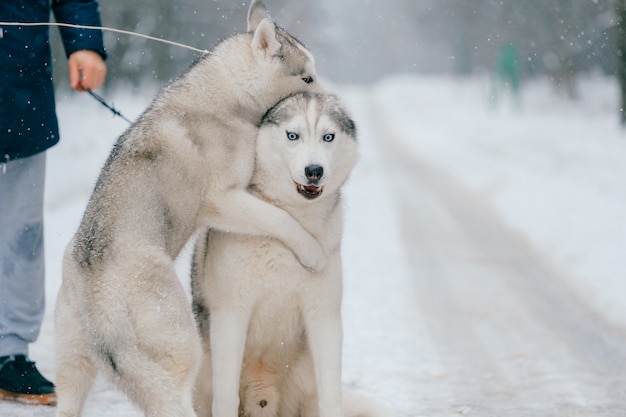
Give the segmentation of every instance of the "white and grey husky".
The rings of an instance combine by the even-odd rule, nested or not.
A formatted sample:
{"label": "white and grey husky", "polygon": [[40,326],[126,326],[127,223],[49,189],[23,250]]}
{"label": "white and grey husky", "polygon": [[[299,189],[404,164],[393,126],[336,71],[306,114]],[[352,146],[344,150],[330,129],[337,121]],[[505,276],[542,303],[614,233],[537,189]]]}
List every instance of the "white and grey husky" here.
{"label": "white and grey husky", "polygon": [[196,411],[202,417],[337,417],[355,415],[342,407],[341,372],[342,338],[341,302],[342,298],[342,269],[340,252],[343,224],[341,190],[358,158],[355,124],[333,95],[300,93],[281,101],[266,114],[262,121],[257,142],[257,159],[250,192],[288,212],[317,239],[328,256],[328,264],[323,270],[315,272],[305,269],[282,242],[274,238],[210,230],[196,243],[192,271],[193,310],[203,339],[204,357],[194,396]]}
{"label": "white and grey husky", "polygon": [[209,227],[252,235],[274,236],[292,250],[299,261],[312,270],[324,269],[326,256],[316,239],[285,211],[246,192],[254,170],[255,146],[259,122],[268,109],[281,99],[296,92],[317,90],[313,58],[303,45],[273,23],[261,1],[253,1],[248,12],[248,31],[224,40],[157,96],[150,107],[119,139],[103,168],[79,228],[66,250],[63,266],[63,279],[56,306],[56,338],[58,417],[79,416],[96,373],[101,371],[150,417],[190,417],[195,415],[192,404],[192,390],[200,360],[201,346],[189,302],[176,275],[173,262],[189,238],[200,228]]}

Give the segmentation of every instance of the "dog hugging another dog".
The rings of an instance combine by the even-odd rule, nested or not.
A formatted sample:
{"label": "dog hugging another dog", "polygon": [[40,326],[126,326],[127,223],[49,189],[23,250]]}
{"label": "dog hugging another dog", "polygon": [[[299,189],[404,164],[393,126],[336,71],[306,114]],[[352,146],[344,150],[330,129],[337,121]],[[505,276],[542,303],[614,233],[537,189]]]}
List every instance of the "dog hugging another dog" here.
{"label": "dog hugging another dog", "polygon": [[[364,402],[343,401],[341,385],[341,306],[342,278],[340,248],[342,229],[342,204],[340,190],[357,161],[356,127],[336,97],[319,86],[312,56],[304,46],[271,20],[262,1],[254,0],[248,12],[248,30],[223,41],[157,95],[151,105],[117,141],[100,174],[81,223],[65,253],[62,280],[55,311],[58,417],[79,417],[96,374],[100,371],[150,417],[337,417],[372,416],[378,413]],[[174,262],[184,245],[195,235],[200,235],[192,258],[192,306],[175,272]]]}

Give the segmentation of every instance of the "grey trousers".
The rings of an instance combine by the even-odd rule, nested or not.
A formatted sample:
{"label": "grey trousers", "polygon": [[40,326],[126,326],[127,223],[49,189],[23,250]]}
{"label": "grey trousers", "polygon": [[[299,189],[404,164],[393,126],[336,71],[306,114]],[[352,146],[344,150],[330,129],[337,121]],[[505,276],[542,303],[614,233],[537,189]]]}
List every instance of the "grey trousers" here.
{"label": "grey trousers", "polygon": [[45,176],[46,154],[41,153],[30,157],[15,160],[0,166],[0,356],[15,354],[28,354],[28,345],[37,339],[43,318],[45,305],[45,272],[43,226],[44,183]]}

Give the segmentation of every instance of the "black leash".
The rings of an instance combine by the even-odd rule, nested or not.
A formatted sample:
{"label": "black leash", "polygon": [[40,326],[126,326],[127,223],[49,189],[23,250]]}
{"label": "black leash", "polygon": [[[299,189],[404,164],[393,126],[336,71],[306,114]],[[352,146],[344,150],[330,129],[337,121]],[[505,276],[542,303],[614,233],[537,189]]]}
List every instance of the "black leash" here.
{"label": "black leash", "polygon": [[129,119],[124,116],[116,109],[111,105],[108,104],[105,99],[100,96],[94,92],[90,90],[86,90],[88,94],[102,104],[105,107],[111,111],[114,115],[115,116],[119,116],[130,124],[132,124],[132,123]]}

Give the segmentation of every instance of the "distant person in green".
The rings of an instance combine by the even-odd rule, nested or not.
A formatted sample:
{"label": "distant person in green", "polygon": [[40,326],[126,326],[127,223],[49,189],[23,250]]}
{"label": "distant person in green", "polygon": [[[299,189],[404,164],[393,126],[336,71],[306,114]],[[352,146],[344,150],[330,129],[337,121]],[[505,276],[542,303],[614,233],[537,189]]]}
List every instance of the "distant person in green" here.
{"label": "distant person in green", "polygon": [[492,95],[491,99],[494,106],[498,104],[502,90],[509,90],[511,94],[515,107],[519,107],[521,81],[520,66],[518,51],[512,43],[506,43],[499,49],[495,64],[495,77]]}

